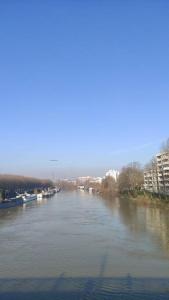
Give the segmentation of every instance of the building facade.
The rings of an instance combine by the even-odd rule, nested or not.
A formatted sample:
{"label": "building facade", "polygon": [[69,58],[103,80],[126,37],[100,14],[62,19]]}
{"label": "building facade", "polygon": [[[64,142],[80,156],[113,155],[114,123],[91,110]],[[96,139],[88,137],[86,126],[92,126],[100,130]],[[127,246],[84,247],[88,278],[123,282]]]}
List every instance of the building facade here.
{"label": "building facade", "polygon": [[154,163],[151,168],[147,169],[144,173],[144,186],[145,190],[147,190],[151,192],[157,192],[165,194],[169,194],[169,152],[164,152],[156,155],[156,158]]}
{"label": "building facade", "polygon": [[161,192],[169,194],[169,152],[164,152],[162,153],[161,153],[156,156],[157,160],[157,165],[158,181],[160,193]]}
{"label": "building facade", "polygon": [[158,186],[157,172],[155,170],[151,169],[150,169],[144,172],[144,186],[145,190],[152,192],[158,193],[157,192],[159,191]]}

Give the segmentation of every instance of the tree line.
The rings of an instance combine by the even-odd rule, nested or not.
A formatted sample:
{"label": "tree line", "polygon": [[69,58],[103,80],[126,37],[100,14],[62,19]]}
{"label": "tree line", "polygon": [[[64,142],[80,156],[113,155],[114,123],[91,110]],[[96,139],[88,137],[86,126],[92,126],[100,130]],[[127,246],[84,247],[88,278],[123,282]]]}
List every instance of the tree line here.
{"label": "tree line", "polygon": [[[132,193],[136,193],[143,189],[144,179],[144,171],[148,170],[152,170],[152,172],[157,173],[157,161],[155,157],[154,157],[143,167],[141,167],[140,163],[136,162],[132,162],[127,165],[123,167],[118,178],[117,182],[112,178],[107,177],[102,181],[101,190],[102,193],[107,193],[111,194],[131,192]],[[160,149],[160,152],[168,152],[169,154],[169,137],[162,145]]]}
{"label": "tree line", "polygon": [[0,174],[0,189],[1,195],[5,193],[6,193],[10,196],[14,195],[15,192],[21,192],[33,190],[38,188],[41,189],[45,188],[50,187],[53,185],[52,181],[47,179],[41,179],[30,177],[28,177],[16,175]]}

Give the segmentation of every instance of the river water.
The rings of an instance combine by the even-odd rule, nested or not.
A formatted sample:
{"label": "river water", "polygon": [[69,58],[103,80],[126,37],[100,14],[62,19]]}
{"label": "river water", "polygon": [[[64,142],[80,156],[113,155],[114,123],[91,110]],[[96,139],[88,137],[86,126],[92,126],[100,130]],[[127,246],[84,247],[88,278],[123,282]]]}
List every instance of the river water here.
{"label": "river water", "polygon": [[[144,291],[144,299],[169,299],[169,210],[153,206],[136,204],[126,199],[117,199],[107,200],[95,195],[80,191],[73,192],[60,192],[51,198],[33,202],[20,207],[0,211],[0,299],[23,299],[23,292],[26,299],[33,299],[33,295],[38,299],[76,299],[112,299],[112,295],[118,299],[132,299],[131,289],[137,292],[133,299],[142,299]],[[130,291],[130,298],[125,297]]]}

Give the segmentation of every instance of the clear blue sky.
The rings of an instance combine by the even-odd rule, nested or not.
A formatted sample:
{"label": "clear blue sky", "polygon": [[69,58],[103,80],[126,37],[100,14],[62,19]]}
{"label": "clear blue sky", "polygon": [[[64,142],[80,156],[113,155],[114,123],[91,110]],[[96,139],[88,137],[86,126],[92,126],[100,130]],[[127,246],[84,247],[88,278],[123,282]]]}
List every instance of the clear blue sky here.
{"label": "clear blue sky", "polygon": [[[119,168],[123,165],[133,160],[137,160],[145,164],[159,149],[161,142],[169,136],[169,1],[165,0],[126,1],[98,0],[65,0],[60,1],[48,0],[1,0],[0,5],[0,133],[1,143],[0,173],[12,173],[48,177],[57,168],[57,175],[62,177],[91,174],[102,175],[107,168]],[[55,168],[49,161],[50,159],[59,159]]]}

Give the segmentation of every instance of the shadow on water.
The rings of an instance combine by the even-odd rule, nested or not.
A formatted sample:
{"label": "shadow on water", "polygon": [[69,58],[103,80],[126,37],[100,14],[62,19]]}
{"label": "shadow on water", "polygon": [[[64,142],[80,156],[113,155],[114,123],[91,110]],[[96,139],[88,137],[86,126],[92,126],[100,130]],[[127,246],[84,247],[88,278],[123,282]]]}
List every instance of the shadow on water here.
{"label": "shadow on water", "polygon": [[129,276],[117,278],[108,278],[93,277],[67,278],[62,274],[56,278],[38,278],[8,279],[0,279],[0,300],[18,300],[22,299],[27,300],[31,300],[38,299],[36,300],[59,299],[57,300],[66,299],[77,299],[81,300],[94,299],[111,299],[136,300],[149,299],[154,300],[169,299],[169,278],[134,278]]}
{"label": "shadow on water", "polygon": [[57,277],[41,278],[8,278],[0,279],[0,300],[49,300],[77,300],[107,300],[111,299],[118,300],[158,300],[169,299],[169,278],[136,278],[129,275],[125,277],[104,277],[106,269],[108,257],[108,250],[101,260],[99,273],[97,277],[66,277],[64,273]]}
{"label": "shadow on water", "polygon": [[105,299],[124,300],[156,300],[169,299],[169,278],[134,278],[129,275],[125,277],[104,277],[105,274],[108,256],[108,252],[106,252],[101,261],[99,275],[96,277],[66,277],[64,273],[60,274],[60,276],[51,278],[8,278],[0,279],[0,300],[19,300],[23,299],[26,300],[46,300],[50,299],[61,300],[93,300]]}

